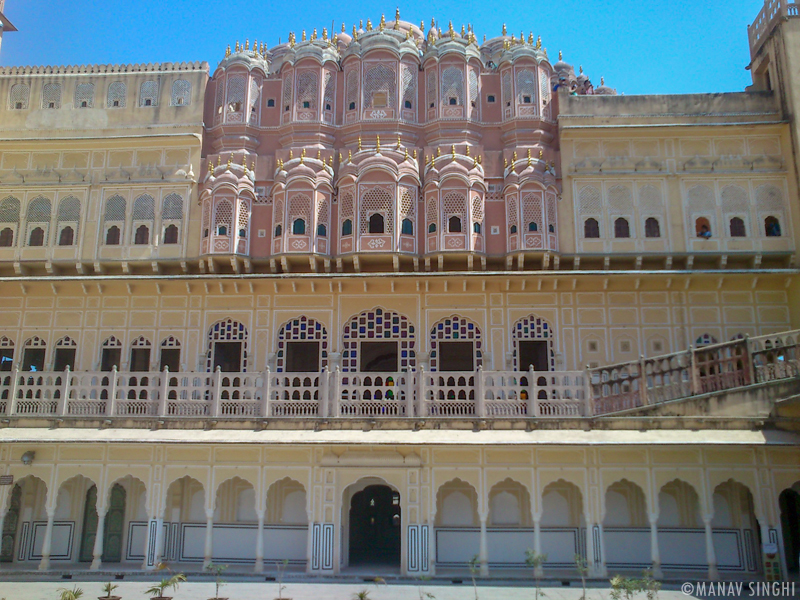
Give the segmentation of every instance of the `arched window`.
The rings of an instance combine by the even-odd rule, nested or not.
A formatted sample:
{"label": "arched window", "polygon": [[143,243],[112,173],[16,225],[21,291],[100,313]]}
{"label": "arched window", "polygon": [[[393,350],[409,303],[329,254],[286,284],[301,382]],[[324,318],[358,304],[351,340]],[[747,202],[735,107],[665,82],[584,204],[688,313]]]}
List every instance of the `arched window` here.
{"label": "arched window", "polygon": [[74,231],[72,227],[66,226],[61,230],[59,238],[59,246],[72,246],[74,242]]}
{"label": "arched window", "polygon": [[57,109],[61,107],[61,83],[48,83],[44,85],[42,95],[42,109],[53,108]]}
{"label": "arched window", "polygon": [[737,217],[733,217],[730,221],[729,228],[730,226],[730,237],[746,237],[745,223],[741,218]]}
{"label": "arched window", "polygon": [[13,241],[14,233],[12,229],[7,227],[0,231],[0,247],[9,247],[13,246]]}
{"label": "arched window", "polygon": [[528,231],[531,232],[537,232],[538,230],[538,224],[535,222],[530,222],[528,225]]}
{"label": "arched window", "polygon": [[584,223],[584,238],[600,238],[599,224],[597,220],[593,218],[588,218]]}
{"label": "arched window", "polygon": [[617,218],[614,223],[615,233],[615,238],[630,238],[630,229],[629,224],[627,220],[623,218]]}
{"label": "arched window", "polygon": [[369,218],[369,227],[368,232],[371,234],[381,234],[385,232],[384,216],[379,213],[373,213]]}
{"label": "arched window", "polygon": [[510,230],[510,234],[516,234],[518,231],[517,226],[515,225],[511,225]]}
{"label": "arched window", "polygon": [[292,233],[296,235],[301,235],[305,234],[305,221],[302,219],[297,219],[293,222]]}
{"label": "arched window", "polygon": [[110,227],[107,231],[105,245],[120,245],[120,229],[115,225]]}
{"label": "arched window", "polygon": [[712,235],[709,219],[705,217],[700,217],[696,219],[695,225],[696,233],[697,237],[706,238],[710,238]]}
{"label": "arched window", "polygon": [[135,237],[134,242],[135,245],[145,245],[149,244],[149,228],[145,225],[140,225],[137,229],[135,233]]}
{"label": "arched window", "polygon": [[657,238],[661,237],[660,232],[660,226],[659,221],[655,218],[651,217],[646,219],[645,224],[645,234],[647,238]]}
{"label": "arched window", "polygon": [[474,233],[479,234],[481,233],[481,223],[477,222],[474,222],[473,225],[473,229]]}
{"label": "arched window", "polygon": [[322,237],[326,237],[327,235],[327,229],[325,225],[326,224],[319,224],[317,228],[317,236]]}
{"label": "arched window", "polygon": [[458,233],[462,232],[462,225],[460,217],[456,216],[451,216],[448,221],[448,229],[450,233]]}
{"label": "arched window", "polygon": [[176,225],[172,224],[165,228],[163,242],[166,244],[178,244],[178,228]]}
{"label": "arched window", "polygon": [[143,81],[140,87],[140,99],[139,106],[157,106],[158,102],[159,85],[157,81],[153,80]]}
{"label": "arched window", "polygon": [[41,227],[37,227],[30,231],[29,246],[35,247],[44,246],[44,231]]}
{"label": "arched window", "polygon": [[409,235],[413,235],[413,222],[407,218],[402,221],[401,228],[401,234]]}
{"label": "arched window", "polygon": [[78,108],[92,108],[94,99],[94,83],[81,83],[76,85],[74,106]]}
{"label": "arched window", "polygon": [[430,223],[428,229],[428,233],[435,233],[436,231],[436,224],[434,223]]}
{"label": "arched window", "polygon": [[275,229],[275,234],[274,232],[275,237],[280,237],[282,234],[282,228],[280,224],[278,224]]}
{"label": "arched window", "polygon": [[171,97],[171,104],[174,106],[182,106],[189,105],[191,101],[191,82],[184,80],[177,80],[173,83]]}
{"label": "arched window", "polygon": [[29,103],[30,87],[25,84],[16,84],[12,86],[10,93],[10,108],[20,110],[28,109]]}
{"label": "arched window", "polygon": [[764,220],[765,226],[765,235],[768,237],[781,237],[781,229],[779,220],[773,216],[769,216]]}
{"label": "arched window", "polygon": [[223,236],[227,235],[227,226],[225,225],[219,225],[217,230],[217,234],[221,236]]}
{"label": "arched window", "polygon": [[348,219],[346,219],[342,224],[342,234],[343,236],[352,235],[352,226],[353,228],[352,220]]}
{"label": "arched window", "polygon": [[114,82],[109,85],[107,93],[107,108],[124,108],[126,105],[126,84],[122,82]]}

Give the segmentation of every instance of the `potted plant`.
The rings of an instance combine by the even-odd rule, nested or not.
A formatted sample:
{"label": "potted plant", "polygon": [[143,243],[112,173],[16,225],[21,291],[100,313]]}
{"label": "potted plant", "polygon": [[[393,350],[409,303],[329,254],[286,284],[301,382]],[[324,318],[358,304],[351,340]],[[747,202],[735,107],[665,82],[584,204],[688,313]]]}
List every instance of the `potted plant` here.
{"label": "potted plant", "polygon": [[77,600],[82,597],[84,593],[82,589],[76,586],[71,590],[64,588],[60,588],[56,591],[60,594],[60,600]]}
{"label": "potted plant", "polygon": [[98,600],[121,600],[121,596],[113,595],[112,596],[112,592],[120,586],[115,585],[110,582],[108,582],[102,587],[102,591],[106,594],[104,596],[98,597]]}
{"label": "potted plant", "polygon": [[205,570],[213,574],[215,579],[215,596],[208,600],[228,600],[228,598],[221,598],[219,594],[219,589],[226,583],[222,578],[222,573],[229,567],[226,565],[219,565],[212,562],[205,567]]}
{"label": "potted plant", "polygon": [[284,599],[282,594],[286,587],[283,583],[283,579],[288,565],[288,559],[284,559],[283,561],[279,562],[275,562],[277,574],[276,578],[278,585],[278,597],[274,600],[292,600],[290,599]]}
{"label": "potted plant", "polygon": [[153,600],[171,600],[172,596],[164,596],[164,591],[168,588],[172,588],[173,592],[177,591],[179,584],[186,581],[186,577],[183,573],[178,573],[169,578],[163,579],[149,588],[144,593],[147,595]]}

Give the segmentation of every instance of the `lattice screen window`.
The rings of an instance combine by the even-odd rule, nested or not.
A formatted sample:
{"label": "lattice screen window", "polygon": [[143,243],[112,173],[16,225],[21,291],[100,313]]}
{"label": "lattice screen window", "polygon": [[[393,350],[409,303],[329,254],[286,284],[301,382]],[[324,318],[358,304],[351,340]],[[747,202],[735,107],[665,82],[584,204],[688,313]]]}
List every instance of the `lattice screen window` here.
{"label": "lattice screen window", "polygon": [[466,227],[467,215],[467,202],[466,198],[463,194],[456,192],[449,192],[444,196],[442,201],[443,209],[443,218],[442,223],[448,223],[450,217],[458,217],[461,221],[463,232]]}
{"label": "lattice screen window", "polygon": [[664,207],[660,191],[655,186],[647,184],[641,187],[639,191],[639,210],[641,215],[659,215],[663,214]]}
{"label": "lattice screen window", "polygon": [[239,201],[239,210],[237,223],[238,229],[238,236],[242,238],[248,237],[248,230],[250,210],[247,200],[241,199]]}
{"label": "lattice screen window", "polygon": [[551,194],[547,194],[546,202],[548,230],[549,233],[556,233],[557,221],[556,199],[555,195]]}
{"label": "lattice screen window", "polygon": [[544,212],[542,192],[526,194],[522,199],[522,218],[525,231],[532,232],[542,232],[544,227],[543,216],[544,218]]}
{"label": "lattice screen window", "polygon": [[507,215],[507,223],[510,233],[518,233],[518,210],[517,195],[506,195]]}
{"label": "lattice screen window", "polygon": [[756,205],[759,212],[766,211],[781,211],[785,209],[785,204],[782,191],[777,186],[769,184],[764,184],[755,189]]}
{"label": "lattice screen window", "polygon": [[208,237],[209,233],[210,224],[211,218],[211,201],[209,200],[204,201],[203,214],[203,220],[202,224],[203,228],[203,238]]}
{"label": "lattice screen window", "polygon": [[227,109],[229,113],[239,113],[243,111],[245,96],[246,77],[239,75],[235,75],[228,78],[227,100]]}
{"label": "lattice screen window", "polygon": [[230,235],[230,230],[233,220],[233,207],[231,202],[227,200],[222,200],[217,203],[215,214],[214,223],[215,234],[220,235]]}
{"label": "lattice screen window", "polygon": [[412,109],[415,107],[417,94],[416,89],[417,78],[415,73],[416,69],[407,64],[403,63],[401,68],[402,107],[405,109]]}
{"label": "lattice screen window", "polygon": [[37,336],[33,336],[35,337],[30,338],[24,343],[23,347],[28,348],[46,348],[47,345],[45,340]]}
{"label": "lattice screen window", "polygon": [[746,218],[749,214],[749,200],[747,192],[741,187],[737,185],[726,185],[721,192],[721,201],[723,213],[726,217],[735,215],[743,218],[745,222],[750,220]]}
{"label": "lattice screen window", "polygon": [[592,186],[584,186],[579,193],[579,213],[581,216],[590,215],[599,215],[602,211],[602,198],[599,188]]}
{"label": "lattice screen window", "polygon": [[550,104],[550,98],[551,94],[550,89],[550,83],[549,78],[546,72],[542,71],[540,73],[540,92],[542,103],[548,105]]}
{"label": "lattice screen window", "polygon": [[135,199],[133,206],[132,217],[132,221],[153,221],[155,217],[155,205],[154,198],[148,194],[143,194]]}
{"label": "lattice screen window", "polygon": [[712,335],[708,333],[704,333],[695,340],[695,344],[697,347],[710,345],[717,344],[719,340]]}
{"label": "lattice screen window", "polygon": [[441,101],[443,106],[451,105],[464,106],[464,70],[460,67],[451,66],[446,68],[442,71],[441,82]]}
{"label": "lattice screen window", "polygon": [[188,81],[179,79],[173,82],[171,93],[171,106],[185,106],[191,104],[191,83]]}
{"label": "lattice screen window", "polygon": [[249,121],[252,123],[258,123],[259,114],[258,107],[261,91],[261,81],[254,78],[250,80],[248,101],[249,113]]}
{"label": "lattice screen window", "polygon": [[608,193],[608,205],[609,213],[613,215],[632,215],[633,211],[633,203],[632,194],[630,188],[626,186],[617,185],[609,188]]}
{"label": "lattice screen window", "polygon": [[[436,196],[432,194],[427,197],[426,208],[427,232],[431,233],[435,232],[438,227],[438,209]],[[433,231],[431,231],[431,225],[433,225]]]}
{"label": "lattice screen window", "polygon": [[158,106],[159,83],[153,80],[149,80],[142,83],[140,89],[140,93],[139,106]]}
{"label": "lattice screen window", "polygon": [[369,224],[370,216],[376,213],[383,215],[385,220],[385,228],[384,233],[389,234],[394,234],[394,206],[392,195],[384,189],[375,187],[367,190],[363,192],[359,203],[360,225],[360,234],[367,234],[369,231]]}
{"label": "lattice screen window", "polygon": [[74,106],[78,108],[92,108],[94,104],[94,99],[95,87],[93,83],[81,83],[76,85]]}
{"label": "lattice screen window", "polygon": [[513,350],[513,367],[515,371],[526,370],[529,365],[520,365],[518,353],[518,341],[546,341],[548,348],[548,360],[549,370],[555,370],[554,334],[549,322],[534,315],[530,315],[521,319],[515,323],[512,330]]}
{"label": "lattice screen window", "polygon": [[80,202],[76,197],[70,196],[62,199],[59,203],[57,215],[57,221],[59,225],[64,224],[70,224],[76,233],[77,233],[80,221]]}
{"label": "lattice screen window", "polygon": [[478,73],[475,68],[470,68],[468,74],[470,109],[470,115],[476,118],[479,113],[479,86]]}
{"label": "lattice screen window", "polygon": [[316,72],[307,71],[303,71],[298,74],[297,81],[297,110],[316,110],[318,101],[318,77]]}
{"label": "lattice screen window", "polygon": [[323,93],[323,109],[327,111],[332,111],[334,107],[335,89],[335,80],[332,73],[330,71],[326,71],[325,73]]}
{"label": "lattice screen window", "polygon": [[118,194],[107,199],[106,204],[104,218],[104,222],[115,221],[125,221],[126,215],[126,200]]}
{"label": "lattice screen window", "polygon": [[507,70],[502,73],[502,94],[504,106],[511,106],[512,96],[512,85],[511,74],[510,70]]}
{"label": "lattice screen window", "polygon": [[77,348],[77,342],[68,336],[64,336],[56,342],[55,347],[60,348]]}
{"label": "lattice screen window", "polygon": [[414,217],[416,213],[416,188],[401,187],[400,206],[400,215],[406,217]]}
{"label": "lattice screen window", "polygon": [[36,198],[29,204],[27,214],[27,223],[49,223],[51,219],[51,203],[49,199],[40,196]]}
{"label": "lattice screen window", "polygon": [[9,196],[0,201],[0,223],[13,223],[15,224],[19,222],[21,205],[20,200],[12,196]]}
{"label": "lattice screen window", "polygon": [[127,93],[126,84],[122,82],[114,82],[109,85],[107,92],[107,107],[112,108],[122,108],[126,107],[126,99]]}
{"label": "lattice screen window", "polygon": [[49,108],[55,108],[57,109],[61,107],[61,84],[57,83],[49,83],[44,85],[42,95],[42,108],[46,109]]}
{"label": "lattice screen window", "polygon": [[364,108],[395,108],[396,98],[397,77],[394,64],[390,67],[383,64],[379,64],[366,70],[364,75],[363,96],[363,104]]}
{"label": "lattice screen window", "polygon": [[528,105],[535,106],[536,100],[536,81],[535,74],[532,70],[526,69],[521,69],[516,72],[516,97],[518,106]]}
{"label": "lattice screen window", "polygon": [[9,108],[26,110],[29,106],[30,88],[27,84],[14,84],[10,90],[9,103]]}
{"label": "lattice screen window", "polygon": [[143,336],[140,336],[134,340],[131,345],[132,348],[150,348],[153,346],[148,339]]}
{"label": "lattice screen window", "polygon": [[354,210],[353,195],[351,191],[347,191],[342,194],[340,201],[341,218],[352,218],[354,215]]}
{"label": "lattice screen window", "polygon": [[292,103],[292,92],[293,88],[292,79],[292,74],[290,71],[283,79],[283,107],[284,111],[289,111]]}
{"label": "lattice screen window", "polygon": [[[472,199],[472,218],[473,224],[478,224],[480,228],[483,232],[484,211],[484,202],[482,196],[475,194]],[[474,225],[473,226],[473,232],[474,230]]]}
{"label": "lattice screen window", "polygon": [[275,201],[274,207],[273,222],[275,234],[275,238],[281,235],[284,219],[284,204],[283,195],[281,194]]}
{"label": "lattice screen window", "polygon": [[358,73],[355,69],[348,72],[346,80],[346,110],[353,110],[357,108],[358,94]]}
{"label": "lattice screen window", "polygon": [[364,312],[350,319],[344,327],[343,334],[342,368],[343,372],[355,372],[359,370],[358,358],[360,341],[398,340],[398,365],[400,371],[409,371],[415,368],[415,328],[404,315],[378,308]]}
{"label": "lattice screen window", "polygon": [[436,69],[432,68],[427,72],[426,87],[426,97],[429,108],[434,107],[436,102],[437,94],[437,76]]}
{"label": "lattice screen window", "polygon": [[221,121],[224,111],[225,79],[221,79],[216,82],[215,105],[215,116],[214,114],[215,123],[219,123]]}
{"label": "lattice screen window", "polygon": [[247,349],[248,341],[248,336],[247,331],[243,324],[229,318],[216,323],[210,328],[207,338],[208,345],[207,356],[207,372],[213,371],[214,346],[217,341],[225,342],[232,341],[242,342],[242,360],[241,364],[243,372],[247,370],[248,353]]}
{"label": "lattice screen window", "polygon": [[160,345],[161,348],[180,348],[181,344],[179,340],[172,336],[169,336],[162,341]]}
{"label": "lattice screen window", "polygon": [[183,214],[183,197],[176,193],[171,193],[165,197],[162,203],[162,207],[161,216],[162,220],[182,220]]}
{"label": "lattice screen window", "polygon": [[121,348],[122,346],[121,342],[114,336],[111,336],[105,340],[102,345],[103,348]]}
{"label": "lattice screen window", "polygon": [[328,363],[328,335],[324,326],[316,320],[302,316],[286,323],[279,328],[276,358],[276,370],[284,373],[286,366],[286,360],[287,342],[302,341],[318,341],[321,355],[320,369],[324,370]]}
{"label": "lattice screen window", "polygon": [[327,227],[329,220],[329,203],[327,198],[324,198],[318,202],[317,211],[316,221],[318,225],[323,225]]}
{"label": "lattice screen window", "polygon": [[691,215],[688,231],[692,234],[696,228],[696,216],[701,216],[709,220],[709,228],[712,235],[716,234],[716,203],[714,193],[712,189],[705,185],[695,185],[688,190],[687,195],[687,206]]}
{"label": "lattice screen window", "polygon": [[299,218],[305,222],[307,231],[311,224],[312,210],[312,203],[310,198],[303,194],[297,194],[289,198],[287,205],[287,215],[288,219],[287,226],[287,231],[291,230],[292,224]]}
{"label": "lattice screen window", "polygon": [[457,316],[453,316],[444,319],[433,326],[430,333],[430,371],[437,371],[439,364],[439,343],[443,341],[473,341],[474,365],[476,369],[482,366],[482,336],[477,324],[466,318]]}

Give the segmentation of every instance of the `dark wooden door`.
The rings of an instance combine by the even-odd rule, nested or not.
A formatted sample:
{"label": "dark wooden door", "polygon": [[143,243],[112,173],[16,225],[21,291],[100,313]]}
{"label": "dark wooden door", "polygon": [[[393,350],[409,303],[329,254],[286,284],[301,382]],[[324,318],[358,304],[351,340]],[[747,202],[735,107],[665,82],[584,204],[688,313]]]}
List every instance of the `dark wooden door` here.
{"label": "dark wooden door", "polygon": [[354,495],[351,502],[350,515],[350,535],[349,552],[350,564],[366,564],[399,565],[400,559],[400,495],[385,485],[372,485]]}
{"label": "dark wooden door", "polygon": [[2,536],[0,540],[0,562],[13,562],[16,534],[18,529],[21,506],[21,497],[22,493],[20,485],[17,483],[12,491],[8,510],[3,523]]}
{"label": "dark wooden door", "polygon": [[83,524],[79,557],[79,561],[84,562],[91,562],[93,559],[93,552],[96,536],[98,524],[98,517],[96,508],[97,498],[97,488],[93,485],[87,492],[86,497]]}
{"label": "dark wooden door", "polygon": [[109,508],[105,518],[103,546],[103,554],[102,558],[103,562],[120,562],[122,555],[122,545],[124,530],[124,523],[126,496],[125,490],[120,484],[115,484],[111,490],[111,494]]}

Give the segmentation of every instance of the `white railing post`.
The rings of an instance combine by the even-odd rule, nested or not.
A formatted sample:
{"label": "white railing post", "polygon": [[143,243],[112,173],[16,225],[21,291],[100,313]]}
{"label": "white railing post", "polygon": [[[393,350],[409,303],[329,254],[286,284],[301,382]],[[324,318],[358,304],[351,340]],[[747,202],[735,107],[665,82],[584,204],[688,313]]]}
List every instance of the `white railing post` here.
{"label": "white railing post", "polygon": [[339,365],[337,365],[333,374],[334,385],[332,386],[333,392],[332,404],[333,408],[333,417],[337,418],[341,416],[341,373]]}
{"label": "white railing post", "polygon": [[157,415],[162,417],[167,415],[168,409],[169,379],[169,369],[168,365],[165,365],[162,374],[162,378],[160,389],[160,396],[157,411]]}
{"label": "white railing post", "polygon": [[323,418],[328,418],[331,403],[329,379],[330,379],[330,372],[327,365],[323,369],[320,379],[319,402],[319,416]]}
{"label": "white railing post", "polygon": [[216,417],[220,417],[221,399],[221,379],[222,381],[221,367],[217,365],[214,375],[214,380],[213,402],[211,416]]}
{"label": "white railing post", "polygon": [[271,409],[271,373],[269,365],[267,365],[263,374],[264,380],[262,386],[262,405],[261,416],[267,419],[270,415]]}
{"label": "white railing post", "polygon": [[10,399],[7,408],[7,415],[12,415],[16,414],[17,404],[17,394],[19,383],[19,368],[17,365],[14,370],[13,380],[12,382]]}
{"label": "white railing post", "polygon": [[584,372],[585,400],[585,417],[591,417],[594,413],[594,403],[592,383],[592,374],[589,365],[586,365]]}
{"label": "white railing post", "polygon": [[117,387],[117,366],[113,365],[111,373],[111,385],[110,390],[109,403],[107,408],[108,414],[106,415],[112,417],[116,415]]}
{"label": "white railing post", "polygon": [[486,417],[485,398],[485,389],[483,376],[484,376],[482,365],[480,365],[475,373],[476,399],[475,408],[477,417]]}
{"label": "white railing post", "polygon": [[57,413],[62,416],[67,415],[69,411],[70,376],[71,378],[70,366],[66,364],[64,372],[64,379],[62,391],[62,395],[59,401],[59,405],[57,409]]}
{"label": "white railing post", "polygon": [[418,372],[417,389],[418,394],[417,397],[417,414],[421,417],[430,415],[426,405],[427,400],[426,395],[426,378],[424,365],[420,365],[420,368]]}
{"label": "white railing post", "polygon": [[696,355],[694,347],[690,345],[687,351],[689,359],[689,366],[691,390],[691,395],[698,395],[700,388],[699,375],[696,364]]}
{"label": "white railing post", "polygon": [[529,396],[528,405],[528,412],[529,416],[537,418],[541,416],[538,399],[536,376],[534,366],[531,364],[528,371],[528,392]]}
{"label": "white railing post", "polygon": [[640,355],[639,363],[639,393],[642,406],[647,406],[649,403],[647,387],[647,379],[645,358],[644,355]]}
{"label": "white railing post", "polygon": [[414,390],[415,388],[414,383],[414,371],[408,370],[405,373],[405,386],[404,390],[406,410],[406,417],[410,418],[415,416]]}

